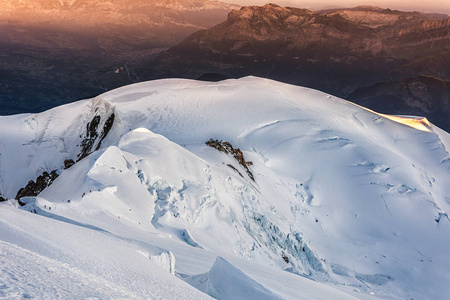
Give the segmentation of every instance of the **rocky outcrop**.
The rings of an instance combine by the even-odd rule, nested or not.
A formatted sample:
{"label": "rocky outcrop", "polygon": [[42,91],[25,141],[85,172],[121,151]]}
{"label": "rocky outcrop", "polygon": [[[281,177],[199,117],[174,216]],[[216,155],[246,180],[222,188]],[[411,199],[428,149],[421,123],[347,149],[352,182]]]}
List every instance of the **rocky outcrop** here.
{"label": "rocky outcrop", "polygon": [[[248,176],[254,181],[255,181],[253,174],[249,168],[249,166],[251,166],[254,164],[250,161],[246,161],[242,152],[239,148],[235,149],[229,142],[211,139],[205,143],[208,145],[208,146],[225,153],[225,154],[229,154],[233,156],[236,161],[244,168]],[[237,171],[241,177],[243,177],[241,173],[233,166],[229,164],[226,164],[235,171]]]}
{"label": "rocky outcrop", "polygon": [[81,143],[81,151],[78,155],[78,160],[81,160],[92,152],[93,148],[98,136],[97,130],[100,122],[101,118],[99,115],[95,115],[91,121],[87,123],[85,136]]}
{"label": "rocky outcrop", "polygon": [[107,138],[118,118],[115,108],[101,98],[95,98],[92,102],[92,109],[89,121],[86,123],[84,131],[80,135],[81,140],[79,145],[80,151],[77,156],[77,161],[83,159],[91,153],[100,149],[105,139]]}
{"label": "rocky outcrop", "polygon": [[30,180],[25,187],[21,188],[17,193],[15,199],[19,200],[19,204],[23,205],[19,198],[30,196],[36,196],[52,183],[58,177],[59,173],[63,169],[68,169],[82,159],[86,157],[93,152],[101,149],[105,144],[107,146],[116,141],[121,127],[120,119],[117,114],[115,107],[102,98],[98,97],[91,100],[87,106],[87,110],[82,118],[78,119],[79,124],[74,124],[76,129],[70,131],[70,135],[75,135],[67,138],[72,142],[66,143],[77,147],[69,151],[73,157],[77,157],[76,161],[70,158],[66,158],[63,163],[55,158],[55,162],[42,162],[42,165],[48,165],[57,166],[56,169],[50,172],[44,172],[34,180]]}
{"label": "rocky outcrop", "polygon": [[43,174],[37,177],[36,181],[32,180],[29,181],[27,185],[19,190],[15,197],[16,200],[19,200],[19,204],[22,206],[26,204],[22,202],[21,203],[20,198],[28,196],[36,196],[41,192],[47,187],[51,185],[53,182],[58,176],[56,170],[49,172],[43,172]]}
{"label": "rocky outcrop", "polygon": [[105,122],[102,129],[99,139],[99,141],[95,150],[99,150],[101,146],[102,141],[106,138],[107,135],[110,131],[114,123],[115,117],[115,113],[111,113]]}
{"label": "rocky outcrop", "polygon": [[68,169],[69,168],[75,164],[74,160],[70,159],[66,159],[64,162],[64,169]]}

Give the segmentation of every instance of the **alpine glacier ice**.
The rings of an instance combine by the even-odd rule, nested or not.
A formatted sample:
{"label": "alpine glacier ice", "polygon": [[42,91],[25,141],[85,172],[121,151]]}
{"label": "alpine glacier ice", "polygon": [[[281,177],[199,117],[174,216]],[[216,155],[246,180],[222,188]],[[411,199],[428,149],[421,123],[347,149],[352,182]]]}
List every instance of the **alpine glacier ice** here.
{"label": "alpine glacier ice", "polygon": [[[79,241],[96,245],[87,259],[94,262],[102,256],[101,243],[82,236],[93,234],[109,239],[106,248],[118,243],[126,248],[103,255],[114,257],[123,268],[130,260],[129,272],[138,272],[134,256],[136,252],[158,267],[157,273],[168,274],[187,298],[195,298],[182,280],[220,300],[228,297],[306,299],[366,299],[441,298],[449,293],[450,267],[447,251],[450,245],[450,185],[449,135],[422,118],[382,115],[318,91],[253,77],[216,83],[171,79],[141,83],[113,90],[94,98],[55,108],[44,113],[0,117],[0,195],[13,199],[18,190],[44,171],[58,170],[59,177],[36,197],[22,197],[23,210],[34,212],[47,218],[16,212],[7,203],[0,206],[2,214],[17,216],[4,221],[0,237],[2,251],[9,253],[24,251],[2,264],[19,264],[29,256],[40,257],[36,274],[48,264],[63,264],[111,283],[101,271],[105,266],[99,264],[96,270],[86,269],[79,249],[67,256],[58,253],[71,247],[52,242],[53,251],[49,254],[34,248],[43,246],[43,238],[13,238],[13,228],[22,228],[23,235],[39,235],[49,224],[64,223],[54,233],[46,229],[49,238],[66,235],[69,245]],[[243,156],[242,160],[206,144],[211,139],[228,143]],[[123,288],[134,295],[125,297],[145,298],[155,294],[155,289],[131,287],[124,283]],[[108,284],[98,284],[97,293],[115,294]],[[77,161],[72,167],[64,170],[64,159]],[[161,288],[161,297],[171,297]],[[5,286],[14,284],[12,278]]]}

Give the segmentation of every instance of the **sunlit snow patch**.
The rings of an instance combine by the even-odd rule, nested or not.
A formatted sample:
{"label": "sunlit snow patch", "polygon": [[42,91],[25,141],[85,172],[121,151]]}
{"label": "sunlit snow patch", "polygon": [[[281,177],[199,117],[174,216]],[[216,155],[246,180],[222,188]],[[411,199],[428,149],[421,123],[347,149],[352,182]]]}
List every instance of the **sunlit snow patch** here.
{"label": "sunlit snow patch", "polygon": [[423,117],[405,116],[395,116],[391,115],[379,114],[382,116],[393,121],[416,129],[422,131],[431,132],[431,125],[427,118]]}

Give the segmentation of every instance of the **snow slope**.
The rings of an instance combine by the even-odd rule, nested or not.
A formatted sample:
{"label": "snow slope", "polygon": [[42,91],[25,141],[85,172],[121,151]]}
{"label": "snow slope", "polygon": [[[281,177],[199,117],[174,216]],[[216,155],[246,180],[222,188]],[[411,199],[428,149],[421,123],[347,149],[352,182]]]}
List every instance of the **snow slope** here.
{"label": "snow slope", "polygon": [[[447,251],[450,245],[450,185],[449,135],[422,118],[381,115],[348,102],[317,91],[253,77],[216,83],[171,79],[147,82],[121,88],[87,100],[59,107],[40,114],[0,117],[0,194],[12,199],[19,189],[45,171],[59,170],[60,176],[37,197],[22,198],[23,210],[35,212],[40,216],[16,211],[7,204],[0,205],[0,212],[4,215],[0,237],[2,252],[8,253],[2,265],[16,265],[9,272],[7,286],[16,293],[30,293],[26,286],[13,283],[21,267],[37,277],[52,265],[64,265],[56,274],[65,274],[75,267],[78,280],[83,280],[83,271],[94,278],[85,288],[62,281],[70,292],[103,297],[124,297],[197,298],[195,288],[218,299],[246,298],[287,299],[403,299],[407,298],[426,299],[444,298],[449,293],[450,267]],[[228,141],[250,164],[242,165],[232,156],[205,144],[209,139]],[[176,289],[165,291],[163,283],[157,282],[154,288],[141,286],[145,280],[164,272]],[[101,264],[106,256],[115,260],[121,276],[111,283],[113,266]],[[78,241],[96,246],[85,262]],[[49,295],[61,276],[57,275],[52,283],[44,284],[41,295]],[[129,273],[140,274],[134,285],[121,279]],[[158,271],[140,273],[145,264],[158,265]],[[80,160],[69,169],[63,170],[65,159]],[[36,268],[26,264],[31,257],[40,261]],[[46,236],[51,237],[51,246],[41,246]],[[39,248],[55,248],[52,256]],[[21,227],[20,238],[12,232]],[[123,255],[129,252],[134,253],[124,261]]]}
{"label": "snow slope", "polygon": [[15,298],[62,298],[66,299],[83,298],[116,298],[133,299],[140,298],[165,299],[210,299],[208,297],[172,275],[153,259],[149,258],[149,253],[157,254],[158,250],[154,247],[140,247],[107,233],[78,226],[28,213],[23,212],[6,205],[2,205],[0,212],[1,216],[0,223],[1,232],[0,248],[2,269],[0,279],[0,297],[8,299]]}

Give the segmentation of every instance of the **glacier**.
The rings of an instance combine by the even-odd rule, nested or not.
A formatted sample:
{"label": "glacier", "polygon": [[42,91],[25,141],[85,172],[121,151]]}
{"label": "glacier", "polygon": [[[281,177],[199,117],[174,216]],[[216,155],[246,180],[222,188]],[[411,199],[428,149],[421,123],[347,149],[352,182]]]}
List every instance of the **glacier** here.
{"label": "glacier", "polygon": [[[450,279],[448,251],[450,244],[450,184],[449,134],[420,117],[383,115],[319,91],[255,77],[247,77],[214,83],[180,79],[163,79],[126,86],[89,99],[58,107],[42,113],[0,117],[0,195],[10,200],[0,203],[0,250],[3,270],[0,279],[0,298],[22,297],[199,299],[211,297],[223,299],[442,299],[450,292],[447,283]],[[13,200],[19,190],[44,172],[56,171],[59,176],[38,194]],[[208,145],[210,139],[231,145],[239,156]],[[69,168],[64,168],[67,159],[76,163]]]}

